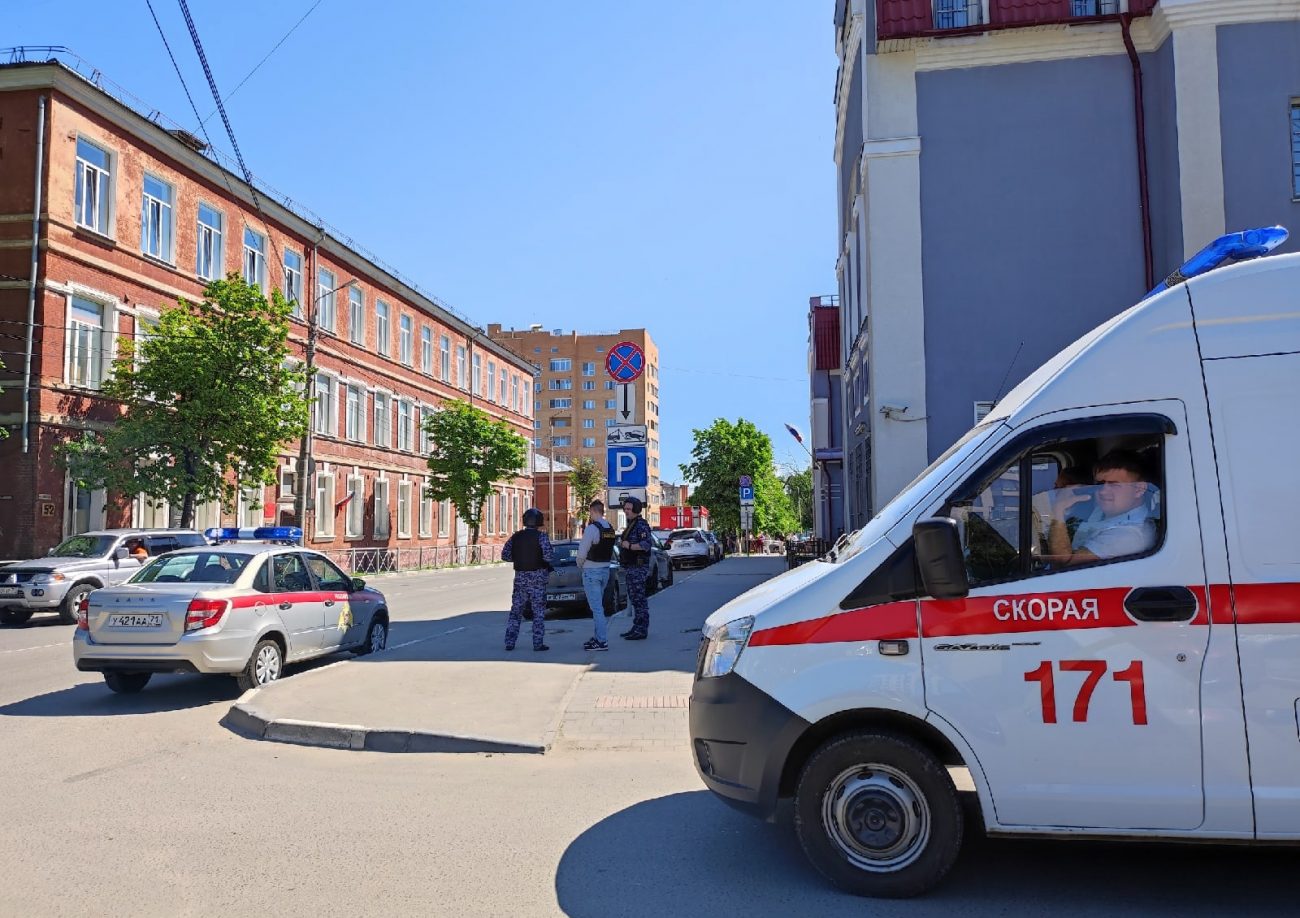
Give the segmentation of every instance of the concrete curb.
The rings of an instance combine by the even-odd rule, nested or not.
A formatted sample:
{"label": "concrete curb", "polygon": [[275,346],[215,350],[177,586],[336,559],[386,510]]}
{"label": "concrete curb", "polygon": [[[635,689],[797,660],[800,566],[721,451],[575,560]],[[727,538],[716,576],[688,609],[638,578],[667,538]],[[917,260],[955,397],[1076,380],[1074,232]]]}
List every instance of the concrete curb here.
{"label": "concrete curb", "polygon": [[260,713],[244,697],[235,703],[221,720],[221,724],[239,735],[258,740],[337,749],[380,752],[545,754],[554,740],[554,733],[549,731],[543,744],[522,743],[489,738],[415,731],[367,728],[363,726],[312,722],[287,719],[272,719]]}

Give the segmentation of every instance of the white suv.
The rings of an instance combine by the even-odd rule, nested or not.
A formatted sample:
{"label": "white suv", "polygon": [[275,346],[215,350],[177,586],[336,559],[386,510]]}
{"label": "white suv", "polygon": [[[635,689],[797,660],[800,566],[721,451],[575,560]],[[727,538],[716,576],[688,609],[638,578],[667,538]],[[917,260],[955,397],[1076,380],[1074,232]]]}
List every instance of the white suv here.
{"label": "white suv", "polygon": [[697,528],[685,528],[671,531],[665,542],[672,566],[679,569],[689,564],[694,564],[704,568],[714,560],[714,549],[702,530]]}

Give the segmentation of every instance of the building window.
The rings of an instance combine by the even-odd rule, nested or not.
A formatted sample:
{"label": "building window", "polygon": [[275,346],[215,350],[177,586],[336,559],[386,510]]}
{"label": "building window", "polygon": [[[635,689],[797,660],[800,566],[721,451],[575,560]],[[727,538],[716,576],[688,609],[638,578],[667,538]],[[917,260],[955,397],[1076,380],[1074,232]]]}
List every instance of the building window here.
{"label": "building window", "polygon": [[585,410],[595,410],[595,400],[584,400],[582,403],[582,408]]}
{"label": "building window", "polygon": [[427,326],[421,328],[421,371],[427,375],[432,375],[433,369],[433,355],[432,330]]}
{"label": "building window", "polygon": [[553,427],[566,428],[571,426],[571,418],[553,418],[552,423]]}
{"label": "building window", "polygon": [[582,384],[582,389],[585,391],[592,391],[596,390],[596,384],[594,380],[584,380]]}
{"label": "building window", "polygon": [[244,231],[243,250],[243,276],[246,283],[252,286],[256,286],[260,290],[265,288],[266,266],[265,255],[266,237],[246,227]]}
{"label": "building window", "polygon": [[472,394],[477,395],[481,395],[482,383],[482,359],[481,355],[476,353],[473,357],[472,362],[472,379],[471,384]]}
{"label": "building window", "polygon": [[315,533],[318,538],[334,538],[334,475],[330,473],[321,473],[317,475],[316,500]]}
{"label": "building window", "polygon": [[549,367],[551,372],[571,372],[572,368],[572,360],[568,358],[552,358],[549,362]]}
{"label": "building window", "polygon": [[402,538],[411,538],[411,510],[412,484],[408,481],[399,481],[398,486],[397,509],[397,537]]}
{"label": "building window", "polygon": [[1291,146],[1293,164],[1293,194],[1296,199],[1300,199],[1300,99],[1292,99],[1290,114]]}
{"label": "building window", "polygon": [[605,389],[609,391],[614,391],[617,384],[612,380],[607,380],[605,383]]}
{"label": "building window", "polygon": [[595,447],[596,443],[596,439],[591,437],[587,437],[582,440],[583,447],[587,448],[591,448]]}
{"label": "building window", "polygon": [[441,380],[445,383],[450,383],[451,377],[450,342],[448,336],[444,335],[440,337],[440,372]]}
{"label": "building window", "polygon": [[356,442],[364,442],[366,434],[365,390],[361,385],[347,385],[346,396],[345,423],[345,439]]}
{"label": "building window", "polygon": [[374,486],[374,538],[379,539],[387,539],[390,531],[389,491],[389,482],[385,479],[376,479]]}
{"label": "building window", "polygon": [[1120,13],[1119,0],[1071,0],[1071,15],[1075,17],[1085,17],[1105,15],[1114,15]]}
{"label": "building window", "polygon": [[379,355],[388,356],[391,351],[391,335],[390,318],[391,314],[389,304],[381,300],[375,300],[376,329],[376,348]]}
{"label": "building window", "polygon": [[605,410],[616,410],[616,400],[605,400]]}
{"label": "building window", "polygon": [[616,419],[610,418],[605,420],[605,424],[606,428],[611,428],[617,425]]}
{"label": "building window", "polygon": [[509,497],[504,491],[501,496],[500,505],[500,526],[499,530],[503,535],[507,534],[509,525],[508,514]]}
{"label": "building window", "polygon": [[440,537],[447,537],[450,535],[451,523],[451,501],[445,500],[439,504],[438,517],[438,533]]}
{"label": "building window", "polygon": [[431,538],[433,533],[433,514],[434,503],[427,493],[427,479],[421,487],[419,497],[419,535],[423,538]]}
{"label": "building window", "polygon": [[348,500],[345,518],[345,538],[360,538],[364,536],[365,489],[363,478],[359,476],[350,476],[348,480]]}
{"label": "building window", "polygon": [[222,274],[222,258],[223,218],[221,212],[201,202],[198,206],[197,221],[196,252],[196,274],[202,279],[211,281],[220,278]]}
{"label": "building window", "polygon": [[318,288],[316,308],[317,322],[320,328],[333,333],[336,326],[336,303],[335,298],[336,277],[332,272],[321,269],[318,273]]}
{"label": "building window", "polygon": [[67,345],[68,381],[70,385],[97,389],[102,385],[105,348],[105,306],[73,296],[71,301]]}
{"label": "building window", "polygon": [[337,429],[338,404],[336,388],[337,382],[333,377],[323,373],[316,373],[316,416],[315,431],[320,434],[335,436]]}
{"label": "building window", "polygon": [[554,447],[571,447],[573,438],[568,435],[554,437]]}
{"label": "building window", "polygon": [[583,419],[582,425],[584,429],[594,429],[595,425],[594,419],[588,418]]}
{"label": "building window", "polygon": [[980,0],[934,0],[934,23],[936,29],[958,29],[981,24],[982,5]]}
{"label": "building window", "polygon": [[582,376],[594,376],[596,371],[596,364],[593,362],[583,362],[582,367]]}
{"label": "building window", "polygon": [[169,262],[173,261],[173,208],[175,192],[172,185],[146,173],[143,182],[141,221],[141,249],[143,253],[157,259]]}
{"label": "building window", "polygon": [[414,406],[410,402],[398,399],[397,403],[398,431],[398,449],[409,452],[414,451]]}
{"label": "building window", "polygon": [[489,360],[487,364],[486,389],[486,395],[489,402],[496,402],[495,398],[496,386],[495,387],[496,372],[495,361]]}
{"label": "building window", "polygon": [[365,317],[364,296],[362,290],[355,286],[350,286],[348,291],[349,303],[349,329],[351,342],[360,346],[364,346],[365,338]]}
{"label": "building window", "polygon": [[459,389],[464,390],[468,389],[467,382],[467,377],[466,348],[463,346],[457,346],[456,351],[456,384]]}
{"label": "building window", "polygon": [[390,448],[392,444],[391,439],[391,396],[377,391],[374,395],[374,442],[376,446]]}
{"label": "building window", "polygon": [[549,389],[556,391],[568,391],[573,389],[573,381],[569,378],[558,378],[549,380]]}
{"label": "building window", "polygon": [[507,404],[507,372],[504,367],[500,369],[499,378],[499,382],[498,403],[504,406]]}
{"label": "building window", "polygon": [[302,256],[294,251],[286,249],[283,256],[284,270],[284,297],[292,305],[292,315],[299,318],[303,317],[302,300]]}
{"label": "building window", "polygon": [[558,398],[549,400],[549,407],[552,409],[567,409],[572,408],[572,398]]}
{"label": "building window", "polygon": [[399,358],[402,364],[413,367],[413,321],[410,315],[402,315],[399,319]]}
{"label": "building window", "polygon": [[75,217],[77,224],[105,235],[109,235],[109,220],[111,207],[110,156],[107,151],[86,140],[78,138],[75,183]]}
{"label": "building window", "polygon": [[514,410],[518,413],[523,413],[520,407],[519,376],[512,376],[510,381],[511,389],[511,404]]}

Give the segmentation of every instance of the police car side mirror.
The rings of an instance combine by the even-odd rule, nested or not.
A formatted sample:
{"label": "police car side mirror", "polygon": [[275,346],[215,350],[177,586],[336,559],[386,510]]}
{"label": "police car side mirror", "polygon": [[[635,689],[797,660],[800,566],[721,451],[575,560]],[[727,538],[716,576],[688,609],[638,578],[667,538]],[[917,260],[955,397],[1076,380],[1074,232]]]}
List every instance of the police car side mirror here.
{"label": "police car side mirror", "polygon": [[358,577],[351,578],[350,587],[352,592],[358,592],[364,590],[367,582],[363,579]]}
{"label": "police car side mirror", "polygon": [[919,521],[912,527],[918,571],[926,594],[937,599],[959,599],[968,595],[969,587],[958,526],[955,520],[945,517],[938,517]]}

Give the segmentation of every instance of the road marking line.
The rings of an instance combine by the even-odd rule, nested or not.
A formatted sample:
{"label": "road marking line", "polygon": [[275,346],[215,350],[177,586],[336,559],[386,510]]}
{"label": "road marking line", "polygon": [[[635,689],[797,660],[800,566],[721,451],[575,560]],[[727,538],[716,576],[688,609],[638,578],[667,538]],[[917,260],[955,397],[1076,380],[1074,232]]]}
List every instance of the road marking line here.
{"label": "road marking line", "polygon": [[387,650],[394,650],[399,649],[429,640],[434,638],[451,634],[466,630],[466,626],[461,626],[440,633],[410,640],[402,643],[384,648]]}
{"label": "road marking line", "polygon": [[65,647],[70,645],[70,642],[61,642],[44,645],[40,645],[31,647],[0,651],[0,654],[10,654],[54,647]]}

